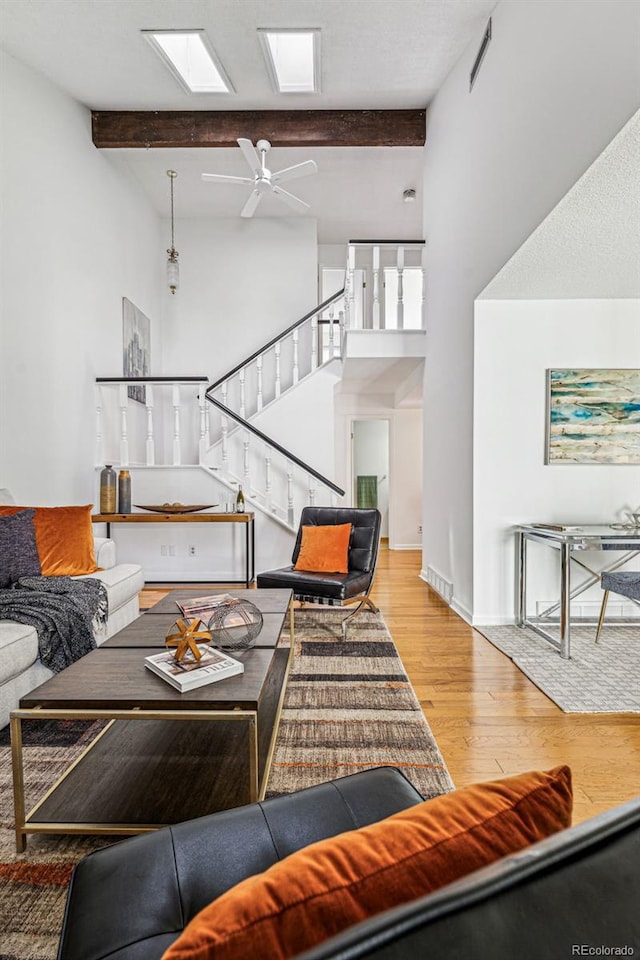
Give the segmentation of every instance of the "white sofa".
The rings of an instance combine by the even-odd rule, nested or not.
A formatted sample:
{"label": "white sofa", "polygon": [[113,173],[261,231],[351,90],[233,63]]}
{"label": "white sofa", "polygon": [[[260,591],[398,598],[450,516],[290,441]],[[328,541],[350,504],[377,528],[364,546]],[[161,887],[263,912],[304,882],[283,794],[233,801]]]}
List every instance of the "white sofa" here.
{"label": "white sofa", "polygon": [[[18,708],[20,698],[54,674],[39,661],[37,633],[33,627],[8,620],[0,620],[0,728],[8,724],[11,710]],[[137,564],[117,564],[115,542],[110,539],[94,537],[96,564],[103,569],[87,577],[100,579],[107,589],[109,609],[108,620],[105,627],[95,637],[99,645],[139,616],[138,594],[144,585],[143,569]],[[0,490],[0,503],[14,503],[11,495],[5,490]]]}

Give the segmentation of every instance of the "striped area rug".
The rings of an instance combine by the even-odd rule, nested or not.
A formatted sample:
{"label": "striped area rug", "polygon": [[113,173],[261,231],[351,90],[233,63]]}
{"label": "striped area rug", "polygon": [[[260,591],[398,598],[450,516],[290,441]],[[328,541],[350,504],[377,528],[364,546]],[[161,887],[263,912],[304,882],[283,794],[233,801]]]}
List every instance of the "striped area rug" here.
{"label": "striped area rug", "polygon": [[345,614],[329,608],[296,611],[296,653],[289,680],[269,784],[269,795],[288,792],[378,765],[391,765],[399,768],[426,798],[452,790],[452,783],[437,745],[425,720],[394,643],[380,614],[364,613],[349,625],[347,642],[340,641],[340,624]]}
{"label": "striped area rug", "polygon": [[[453,785],[392,640],[381,616],[368,613],[356,618],[344,643],[340,640],[340,622],[344,614],[326,607],[296,611],[296,653],[286,693],[267,796],[278,795],[374,766],[391,765],[401,769],[426,798],[448,791]],[[96,837],[30,836],[26,854],[15,855],[10,750],[7,730],[0,731],[0,959],[5,960],[55,960],[69,877],[75,863],[89,852],[109,841]],[[47,722],[25,725],[25,771],[27,799],[34,803],[94,736],[101,725],[82,722]]]}

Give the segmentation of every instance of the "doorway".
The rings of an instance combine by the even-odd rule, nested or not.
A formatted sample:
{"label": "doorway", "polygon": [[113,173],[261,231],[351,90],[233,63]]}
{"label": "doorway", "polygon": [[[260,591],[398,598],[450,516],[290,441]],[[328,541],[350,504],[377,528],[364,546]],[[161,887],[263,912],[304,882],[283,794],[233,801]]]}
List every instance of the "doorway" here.
{"label": "doorway", "polygon": [[379,418],[353,419],[351,432],[352,498],[353,505],[360,508],[377,508],[382,515],[381,536],[388,539],[389,533],[389,420]]}

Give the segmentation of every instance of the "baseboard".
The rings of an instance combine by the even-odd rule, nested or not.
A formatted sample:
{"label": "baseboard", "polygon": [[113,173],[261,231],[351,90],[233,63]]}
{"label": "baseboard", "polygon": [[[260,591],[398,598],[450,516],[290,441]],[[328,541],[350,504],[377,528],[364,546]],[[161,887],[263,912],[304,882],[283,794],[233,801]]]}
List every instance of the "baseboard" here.
{"label": "baseboard", "polygon": [[422,546],[419,542],[415,544],[389,544],[389,550],[396,550],[400,551],[404,550],[406,551],[413,550],[421,550]]}
{"label": "baseboard", "polygon": [[452,598],[450,605],[451,609],[470,625],[473,625],[473,617],[471,612],[454,598]]}
{"label": "baseboard", "polygon": [[474,615],[470,622],[475,627],[503,625],[515,625],[515,617],[513,616],[496,615],[492,616],[484,615]]}
{"label": "baseboard", "polygon": [[225,579],[224,575],[217,571],[200,570],[196,571],[157,571],[144,569],[145,584],[162,583],[206,583],[226,585],[230,584],[239,587],[245,587],[245,581],[241,580],[238,572],[228,574],[229,579]]}

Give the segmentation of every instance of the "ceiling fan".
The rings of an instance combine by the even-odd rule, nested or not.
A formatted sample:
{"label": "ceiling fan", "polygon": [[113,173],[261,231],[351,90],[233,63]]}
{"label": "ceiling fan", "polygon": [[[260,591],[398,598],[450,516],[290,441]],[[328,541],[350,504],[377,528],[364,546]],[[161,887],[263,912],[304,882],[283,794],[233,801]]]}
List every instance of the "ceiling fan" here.
{"label": "ceiling fan", "polygon": [[253,173],[253,177],[241,177],[203,173],[202,180],[212,182],[254,185],[253,189],[239,216],[246,218],[252,217],[263,195],[267,193],[271,193],[297,211],[309,209],[309,204],[285,190],[279,184],[317,172],[317,166],[314,161],[309,160],[272,173],[266,166],[266,157],[272,145],[266,140],[258,140],[255,147],[250,139],[238,138],[237,142]]}

